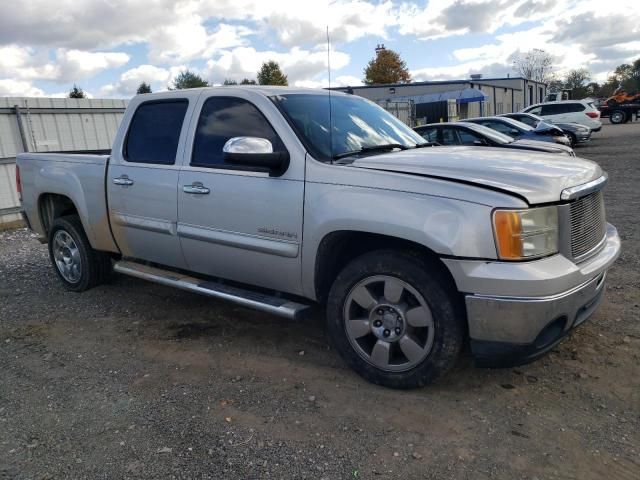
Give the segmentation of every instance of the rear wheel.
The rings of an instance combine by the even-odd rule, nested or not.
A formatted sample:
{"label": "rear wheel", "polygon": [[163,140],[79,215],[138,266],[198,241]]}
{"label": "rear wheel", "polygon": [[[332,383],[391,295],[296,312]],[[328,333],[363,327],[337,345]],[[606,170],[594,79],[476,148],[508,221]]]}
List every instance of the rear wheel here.
{"label": "rear wheel", "polygon": [[370,382],[394,388],[416,388],[428,384],[446,372],[454,365],[463,342],[464,328],[457,302],[457,293],[439,265],[413,253],[382,250],[366,254],[352,261],[337,277],[330,291],[327,309],[328,332],[332,343],[350,367]]}
{"label": "rear wheel", "polygon": [[51,261],[59,277],[67,289],[78,292],[89,289],[107,280],[111,271],[111,259],[106,253],[97,251],[92,248],[83,229],[80,219],[76,214],[55,219],[49,231],[48,242],[49,252]]}
{"label": "rear wheel", "polygon": [[610,122],[613,124],[619,124],[624,123],[626,119],[626,113],[620,110],[616,111],[612,112],[610,116]]}

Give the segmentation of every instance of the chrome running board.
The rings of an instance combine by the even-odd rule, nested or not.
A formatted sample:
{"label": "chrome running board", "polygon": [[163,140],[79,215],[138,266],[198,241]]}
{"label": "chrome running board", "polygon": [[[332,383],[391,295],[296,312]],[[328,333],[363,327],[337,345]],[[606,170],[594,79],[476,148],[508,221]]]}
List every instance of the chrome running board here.
{"label": "chrome running board", "polygon": [[309,305],[294,302],[288,299],[243,289],[214,281],[203,280],[176,272],[161,269],[126,260],[115,262],[114,268],[116,272],[164,285],[181,289],[223,300],[245,307],[258,310],[293,320],[300,319],[305,311],[309,310]]}

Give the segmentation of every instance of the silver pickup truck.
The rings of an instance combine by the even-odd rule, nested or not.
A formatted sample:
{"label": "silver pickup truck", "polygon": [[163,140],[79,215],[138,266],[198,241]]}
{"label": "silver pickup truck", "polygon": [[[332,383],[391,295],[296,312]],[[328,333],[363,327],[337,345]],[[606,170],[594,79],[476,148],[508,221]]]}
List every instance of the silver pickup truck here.
{"label": "silver pickup truck", "polygon": [[575,158],[475,147],[432,148],[416,133],[370,101],[355,96],[326,91],[276,87],[223,87],[165,92],[134,97],[126,111],[110,155],[24,154],[17,157],[25,220],[49,247],[53,267],[66,287],[79,292],[104,282],[112,271],[207,295],[292,319],[303,317],[313,304],[325,304],[330,341],[348,364],[367,380],[390,387],[409,388],[423,386],[450,369],[467,340],[479,364],[510,365],[531,361],[546,352],[591,315],[603,297],[606,272],[620,253],[618,231],[606,222],[602,191],[608,178],[596,163]]}

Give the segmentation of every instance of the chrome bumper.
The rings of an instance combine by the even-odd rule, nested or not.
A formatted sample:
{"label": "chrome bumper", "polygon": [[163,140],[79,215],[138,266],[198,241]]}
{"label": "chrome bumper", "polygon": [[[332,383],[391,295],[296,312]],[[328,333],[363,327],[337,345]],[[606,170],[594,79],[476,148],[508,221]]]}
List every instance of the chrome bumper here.
{"label": "chrome bumper", "polygon": [[[603,298],[606,272],[602,272],[591,280],[570,290],[556,295],[543,297],[510,297],[471,295],[466,296],[467,313],[469,320],[469,334],[472,339],[521,344],[538,343],[540,335],[550,325],[555,323],[558,333],[565,332],[584,322],[594,311]],[[540,343],[540,347],[546,346]]]}
{"label": "chrome bumper", "polygon": [[598,253],[577,265],[561,254],[532,262],[495,262],[448,259],[443,260],[450,270],[460,291],[465,294],[469,335],[472,342],[496,342],[511,345],[545,347],[550,326],[559,337],[584,321],[593,313],[603,296],[606,272],[620,254],[620,239],[614,226],[607,225],[605,241]]}

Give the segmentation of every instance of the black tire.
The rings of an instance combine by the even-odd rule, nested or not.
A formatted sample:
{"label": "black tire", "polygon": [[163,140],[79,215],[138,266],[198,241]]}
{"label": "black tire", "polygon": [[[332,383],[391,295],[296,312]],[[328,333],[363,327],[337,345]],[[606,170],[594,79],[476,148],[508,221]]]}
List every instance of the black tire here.
{"label": "black tire", "polygon": [[619,124],[626,123],[627,120],[628,122],[628,118],[627,113],[621,110],[617,110],[610,113],[610,123],[615,124]]}
{"label": "black tire", "polygon": [[[111,275],[112,269],[111,260],[109,255],[103,252],[97,251],[92,248],[85,234],[80,218],[76,215],[71,215],[58,218],[54,220],[49,230],[48,239],[48,245],[49,253],[53,268],[60,279],[68,290],[79,292],[87,290],[107,281]],[[81,265],[79,269],[79,279],[76,281],[70,281],[64,277],[56,262],[54,251],[54,239],[58,232],[63,232],[69,235],[73,240],[78,252],[81,261]]]}
{"label": "black tire", "polygon": [[[423,387],[449,371],[455,364],[463,344],[466,330],[461,300],[453,282],[445,272],[443,266],[416,253],[407,251],[377,250],[363,255],[353,260],[339,273],[330,290],[327,306],[328,333],[330,341],[348,365],[361,376],[372,383],[391,388],[406,389]],[[379,368],[368,362],[356,351],[346,331],[345,304],[353,288],[365,279],[381,275],[397,278],[409,285],[423,297],[431,311],[434,328],[433,341],[431,349],[422,361],[409,370],[392,372]]]}
{"label": "black tire", "polygon": [[573,149],[578,142],[577,141],[576,135],[571,132],[567,132],[566,134],[570,141],[570,145]]}

